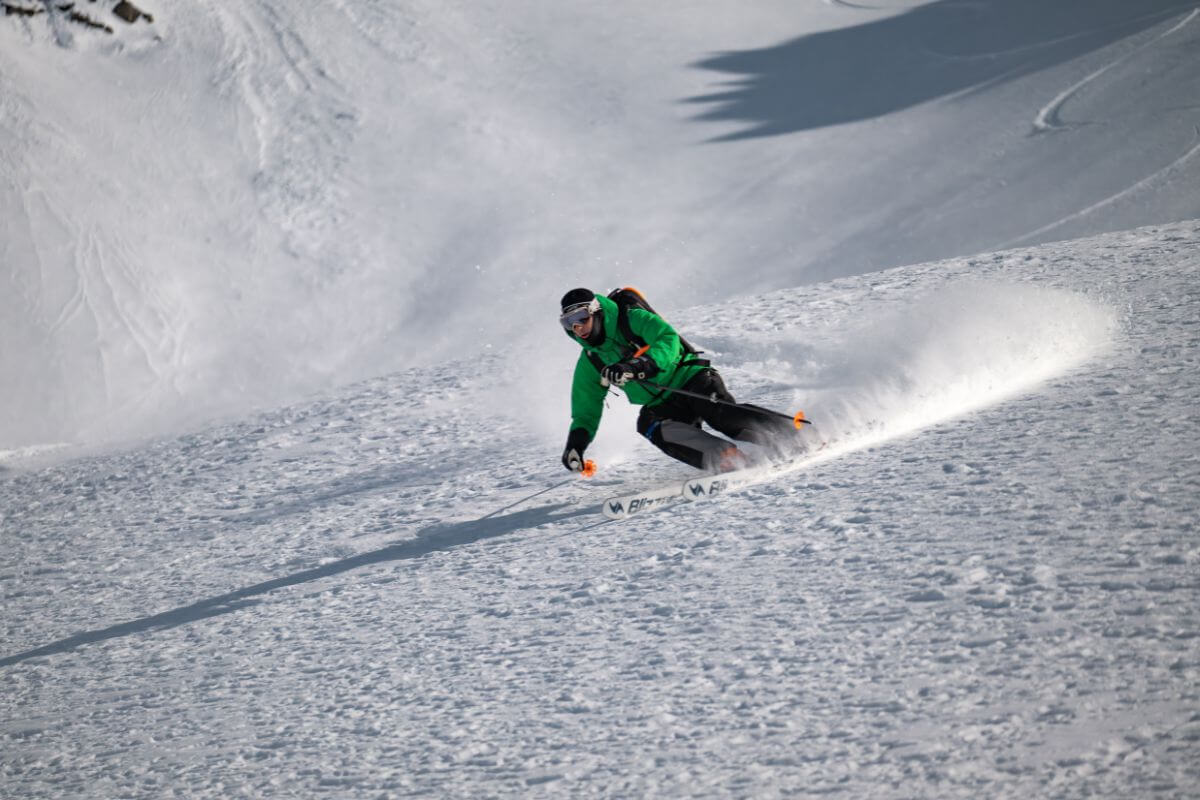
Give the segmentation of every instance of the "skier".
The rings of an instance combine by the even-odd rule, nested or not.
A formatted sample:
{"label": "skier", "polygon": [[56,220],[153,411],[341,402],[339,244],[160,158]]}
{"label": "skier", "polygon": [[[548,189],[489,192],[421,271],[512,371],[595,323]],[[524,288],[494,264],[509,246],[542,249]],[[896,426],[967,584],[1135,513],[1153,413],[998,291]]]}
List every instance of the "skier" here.
{"label": "skier", "polygon": [[[702,422],[731,438],[771,447],[789,441],[796,430],[769,410],[746,404],[736,404],[718,372],[692,351],[669,324],[658,315],[641,307],[619,308],[615,301],[585,288],[575,288],[562,297],[560,322],[567,334],[583,348],[574,368],[572,388],[572,421],[561,461],[568,470],[579,471],[583,468],[583,454],[598,430],[609,385],[619,387],[633,404],[643,406],[637,420],[637,431],[668,455],[699,469],[724,472],[748,466],[748,458],[736,445],[701,428]],[[675,388],[702,396],[701,398],[671,391]],[[651,381],[666,389],[643,385],[642,380]]]}

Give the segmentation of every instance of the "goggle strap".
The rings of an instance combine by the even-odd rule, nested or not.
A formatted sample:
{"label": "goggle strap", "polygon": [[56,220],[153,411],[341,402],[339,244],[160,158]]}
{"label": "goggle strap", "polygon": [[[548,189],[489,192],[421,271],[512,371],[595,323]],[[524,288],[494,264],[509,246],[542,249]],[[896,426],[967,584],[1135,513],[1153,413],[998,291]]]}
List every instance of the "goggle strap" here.
{"label": "goggle strap", "polygon": [[[594,315],[600,311],[600,304],[598,299],[594,298],[584,303],[575,304],[564,310],[560,316],[560,321],[564,326],[568,328],[567,319],[582,310],[586,310],[588,316]],[[579,322],[582,322],[584,318],[580,318]]]}

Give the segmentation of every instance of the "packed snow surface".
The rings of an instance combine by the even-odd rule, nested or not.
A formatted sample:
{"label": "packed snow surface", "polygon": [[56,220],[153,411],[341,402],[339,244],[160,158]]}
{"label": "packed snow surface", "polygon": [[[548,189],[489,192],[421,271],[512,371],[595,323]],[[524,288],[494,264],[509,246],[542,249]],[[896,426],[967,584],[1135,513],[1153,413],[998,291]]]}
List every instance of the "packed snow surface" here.
{"label": "packed snow surface", "polygon": [[[614,401],[592,451],[601,467],[591,482],[567,476],[558,464],[569,373],[513,376],[506,357],[470,358],[392,374],[293,406],[130,450],[38,467],[28,458],[0,478],[3,616],[0,793],[15,797],[448,796],[693,797],[1194,797],[1200,776],[1200,547],[1200,412],[1200,223],[1193,222],[893,270],[665,313],[711,354],[740,398],[807,412],[826,447],[780,478],[701,504],[681,503],[619,523],[605,522],[599,507],[605,496],[692,475],[635,437],[628,407]],[[567,364],[574,348],[548,320],[548,337]]]}

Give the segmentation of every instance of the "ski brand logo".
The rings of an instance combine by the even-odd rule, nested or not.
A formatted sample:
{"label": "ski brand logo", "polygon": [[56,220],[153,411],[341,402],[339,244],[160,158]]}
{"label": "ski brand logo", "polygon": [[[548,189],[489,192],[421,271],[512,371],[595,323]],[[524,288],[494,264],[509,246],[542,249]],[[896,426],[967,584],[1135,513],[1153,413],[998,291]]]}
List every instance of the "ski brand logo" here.
{"label": "ski brand logo", "polygon": [[662,503],[666,502],[671,498],[659,497],[640,497],[629,501],[628,513],[632,514],[639,510],[649,508]]}
{"label": "ski brand logo", "polygon": [[608,500],[605,505],[604,512],[610,519],[619,519],[666,504],[678,498],[678,489],[662,495],[640,495]]}
{"label": "ski brand logo", "polygon": [[698,481],[692,481],[687,484],[688,489],[694,497],[701,497],[716,494],[729,489],[729,479],[717,479],[708,482]]}
{"label": "ski brand logo", "polygon": [[679,501],[683,497],[689,497],[685,483],[673,482],[665,485],[631,494],[607,498],[600,507],[604,516],[611,520],[627,519],[632,516],[668,506]]}

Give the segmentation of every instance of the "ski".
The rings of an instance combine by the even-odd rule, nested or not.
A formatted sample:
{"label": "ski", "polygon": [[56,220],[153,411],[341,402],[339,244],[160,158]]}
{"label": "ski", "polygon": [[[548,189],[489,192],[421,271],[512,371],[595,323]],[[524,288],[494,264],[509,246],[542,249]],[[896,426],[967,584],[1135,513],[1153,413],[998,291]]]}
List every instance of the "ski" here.
{"label": "ski", "polygon": [[669,484],[635,493],[611,497],[603,501],[601,508],[603,515],[610,520],[619,520],[660,508],[678,500],[681,495],[681,483],[676,481]]}
{"label": "ski", "polygon": [[673,482],[639,492],[610,497],[602,503],[601,511],[608,520],[619,520],[662,508],[681,498],[691,502],[701,501],[751,485],[768,481],[802,464],[805,459],[793,459],[758,465],[725,473],[703,475],[680,482]]}
{"label": "ski", "polygon": [[684,482],[681,491],[683,498],[693,502],[706,499],[766,480],[775,475],[786,471],[792,462],[784,462],[750,467],[725,473],[701,476]]}

